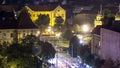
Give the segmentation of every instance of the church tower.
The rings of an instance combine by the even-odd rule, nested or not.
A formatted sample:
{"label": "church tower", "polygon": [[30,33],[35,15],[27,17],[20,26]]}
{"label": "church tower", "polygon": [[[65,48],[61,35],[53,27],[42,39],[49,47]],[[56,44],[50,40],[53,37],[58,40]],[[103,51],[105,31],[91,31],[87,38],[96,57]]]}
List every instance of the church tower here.
{"label": "church tower", "polygon": [[115,16],[115,20],[118,21],[120,21],[120,3],[118,9],[119,9]]}
{"label": "church tower", "polygon": [[102,25],[102,17],[103,19],[102,10],[102,5],[100,5],[100,10],[95,19],[94,23],[94,27],[96,27],[98,25]]}

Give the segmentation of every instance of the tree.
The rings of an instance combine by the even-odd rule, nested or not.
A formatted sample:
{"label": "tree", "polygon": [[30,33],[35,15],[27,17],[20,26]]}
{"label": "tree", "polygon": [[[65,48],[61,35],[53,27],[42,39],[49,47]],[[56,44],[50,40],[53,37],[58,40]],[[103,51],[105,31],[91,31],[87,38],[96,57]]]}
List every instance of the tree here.
{"label": "tree", "polygon": [[22,45],[27,45],[25,46],[29,45],[27,46],[31,45],[35,45],[33,44],[37,41],[37,37],[36,36],[31,34],[32,35],[27,35],[26,37],[22,39]]}
{"label": "tree", "polygon": [[42,51],[41,56],[44,57],[42,58],[47,60],[50,59],[55,57],[56,50],[55,52],[55,50],[51,43],[47,42],[44,42],[43,46],[42,44]]}
{"label": "tree", "polygon": [[57,16],[55,19],[55,23],[54,28],[58,30],[60,30],[64,21],[64,20],[61,16]]}
{"label": "tree", "polygon": [[74,33],[81,33],[82,32],[81,27],[81,25],[75,24],[74,26],[73,24],[73,29]]}
{"label": "tree", "polygon": [[44,15],[46,14],[41,15],[41,13],[38,17],[38,18],[35,23],[36,23],[36,24],[41,30],[42,33],[48,25],[49,25],[50,21],[49,15]]}
{"label": "tree", "polygon": [[73,55],[71,56],[76,57],[77,55],[77,51],[79,44],[79,38],[78,40],[77,36],[73,36],[70,41],[69,46],[69,51],[70,55]]}
{"label": "tree", "polygon": [[9,67],[14,66],[14,68],[17,68],[15,67],[20,68],[32,68],[30,67],[35,68],[36,66],[36,59],[35,61],[33,56],[32,58],[33,53],[32,49],[34,45],[34,42],[36,42],[36,37],[33,35],[29,35],[27,36],[23,39],[21,43],[15,43],[9,44],[11,45],[7,47],[5,52],[6,54],[7,65],[11,66]]}
{"label": "tree", "polygon": [[50,21],[49,15],[41,15],[41,13],[38,17],[38,20],[37,18],[36,23],[38,26],[43,25],[49,25],[49,21]]}
{"label": "tree", "polygon": [[64,32],[63,31],[62,37],[67,40],[70,40],[73,36],[72,30],[68,29]]}

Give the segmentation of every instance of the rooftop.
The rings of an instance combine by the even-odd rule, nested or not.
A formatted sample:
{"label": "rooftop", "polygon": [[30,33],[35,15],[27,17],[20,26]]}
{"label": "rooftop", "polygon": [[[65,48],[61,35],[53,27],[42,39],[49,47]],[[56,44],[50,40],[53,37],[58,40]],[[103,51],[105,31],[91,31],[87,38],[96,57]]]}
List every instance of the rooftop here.
{"label": "rooftop", "polygon": [[15,19],[14,14],[13,12],[7,12],[3,11],[1,12],[0,13],[0,29],[37,29],[37,27],[32,21],[26,11],[22,11],[17,19]]}

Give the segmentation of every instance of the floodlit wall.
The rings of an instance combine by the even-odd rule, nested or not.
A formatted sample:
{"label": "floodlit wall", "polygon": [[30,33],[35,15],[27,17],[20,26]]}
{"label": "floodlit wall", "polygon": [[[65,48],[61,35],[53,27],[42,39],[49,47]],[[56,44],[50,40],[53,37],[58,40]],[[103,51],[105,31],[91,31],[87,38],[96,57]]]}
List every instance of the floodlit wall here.
{"label": "floodlit wall", "polygon": [[105,59],[109,59],[110,58],[114,60],[119,59],[120,61],[120,33],[109,30],[105,29],[102,28],[101,31],[101,45],[100,54],[101,58]]}
{"label": "floodlit wall", "polygon": [[[0,30],[0,44],[2,44],[4,42],[12,43],[12,42],[16,40],[14,40],[15,34],[15,29],[3,29],[5,30]],[[37,29],[17,29],[18,34],[17,35],[18,41],[20,42],[26,35],[30,35],[31,34],[37,36],[39,35],[38,31],[40,30]]]}

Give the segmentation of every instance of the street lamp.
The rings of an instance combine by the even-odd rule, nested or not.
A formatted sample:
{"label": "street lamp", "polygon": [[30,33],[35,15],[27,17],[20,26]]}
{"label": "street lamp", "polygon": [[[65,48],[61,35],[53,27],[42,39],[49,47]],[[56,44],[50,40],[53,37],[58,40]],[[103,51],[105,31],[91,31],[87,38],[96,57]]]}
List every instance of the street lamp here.
{"label": "street lamp", "polygon": [[82,31],[86,33],[87,31],[88,33],[90,29],[88,24],[84,24],[83,26],[82,24]]}
{"label": "street lamp", "polygon": [[[58,68],[58,53],[56,54],[56,68]],[[58,46],[58,43],[59,43],[60,33],[56,33],[56,36],[58,38],[58,43],[57,43]],[[58,48],[56,47],[56,48]],[[57,49],[56,49],[58,51]]]}
{"label": "street lamp", "polygon": [[51,28],[52,29],[50,25],[48,28],[48,32],[51,32]]}

